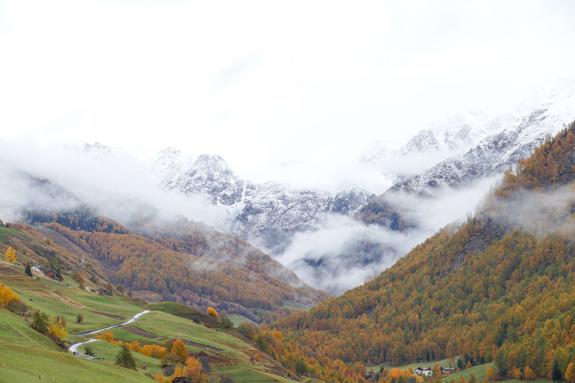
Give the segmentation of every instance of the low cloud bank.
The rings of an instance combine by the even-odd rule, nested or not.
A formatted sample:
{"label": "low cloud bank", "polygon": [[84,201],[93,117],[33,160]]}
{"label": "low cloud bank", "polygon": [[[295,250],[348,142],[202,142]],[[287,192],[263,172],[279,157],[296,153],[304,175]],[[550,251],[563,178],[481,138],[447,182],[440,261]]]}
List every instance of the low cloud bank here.
{"label": "low cloud bank", "polygon": [[413,236],[389,230],[373,225],[366,225],[351,218],[343,216],[329,216],[317,226],[314,230],[298,233],[286,251],[278,257],[278,260],[295,271],[306,283],[333,293],[338,293],[354,287],[375,276],[384,269],[390,266],[415,243]]}
{"label": "low cloud bank", "polygon": [[[150,170],[149,166],[125,153],[98,147],[85,149],[71,148],[49,148],[0,142],[0,176],[5,180],[0,198],[0,218],[10,221],[17,220],[22,209],[31,207],[60,210],[73,209],[85,203],[99,214],[119,221],[125,225],[139,227],[143,222],[166,227],[183,218],[211,226],[222,231],[229,231],[230,213],[225,207],[214,206],[202,195],[186,195],[161,188],[157,177]],[[445,225],[460,221],[473,212],[483,197],[496,181],[497,177],[480,181],[462,190],[439,189],[433,197],[422,197],[400,193],[389,195],[389,200],[407,219],[417,222],[417,228],[402,233],[374,225],[367,225],[354,219],[339,215],[326,215],[308,230],[296,234],[288,248],[281,254],[275,255],[276,259],[296,272],[300,278],[312,286],[336,293],[358,286],[392,265],[412,248]]]}
{"label": "low cloud bank", "polygon": [[513,194],[511,198],[502,199],[493,197],[487,200],[481,210],[481,214],[485,215],[503,224],[516,229],[526,231],[539,236],[555,233],[575,233],[575,220],[574,216],[575,208],[575,185],[571,184],[549,191],[520,191]]}
{"label": "low cloud bank", "polygon": [[340,216],[327,216],[311,230],[297,234],[286,251],[276,259],[292,269],[308,284],[336,294],[357,286],[374,277],[392,265],[407,252],[446,225],[461,222],[474,212],[489,191],[499,180],[500,176],[480,180],[466,188],[457,190],[448,188],[437,190],[433,197],[423,197],[402,193],[395,193],[386,197],[407,219],[417,223],[417,227],[403,232],[394,231],[377,225],[367,225],[348,217]]}
{"label": "low cloud bank", "polygon": [[187,197],[178,193],[164,190],[150,171],[148,166],[127,154],[121,152],[101,150],[82,150],[78,148],[49,148],[0,142],[0,175],[5,179],[0,199],[0,217],[9,220],[18,219],[20,209],[32,206],[58,210],[77,207],[80,203],[85,203],[99,214],[112,218],[128,225],[152,219],[169,221],[177,217],[182,217],[220,228],[226,223],[227,214],[225,210],[212,205],[202,196]]}

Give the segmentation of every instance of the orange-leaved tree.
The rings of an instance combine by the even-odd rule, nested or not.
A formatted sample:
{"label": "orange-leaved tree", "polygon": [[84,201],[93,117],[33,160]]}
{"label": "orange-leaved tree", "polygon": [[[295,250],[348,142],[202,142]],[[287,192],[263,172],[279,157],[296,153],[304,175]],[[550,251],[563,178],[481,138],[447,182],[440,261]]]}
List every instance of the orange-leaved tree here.
{"label": "orange-leaved tree", "polygon": [[215,318],[219,318],[219,314],[218,313],[213,307],[209,306],[207,309],[207,314]]}
{"label": "orange-leaved tree", "polygon": [[523,377],[525,380],[532,380],[536,378],[536,375],[534,370],[528,366],[527,366],[524,368]]}

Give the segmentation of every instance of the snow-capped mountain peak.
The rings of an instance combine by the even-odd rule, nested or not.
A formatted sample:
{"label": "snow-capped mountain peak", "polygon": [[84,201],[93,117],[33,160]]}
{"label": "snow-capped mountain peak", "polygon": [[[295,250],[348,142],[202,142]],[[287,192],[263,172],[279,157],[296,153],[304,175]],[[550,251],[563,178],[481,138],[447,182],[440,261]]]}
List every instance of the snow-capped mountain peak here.
{"label": "snow-capped mountain peak", "polygon": [[308,229],[319,221],[325,214],[338,214],[350,216],[360,209],[374,195],[358,189],[334,193],[308,188],[297,188],[276,182],[254,183],[241,179],[235,175],[223,158],[217,155],[201,155],[190,164],[182,167],[181,152],[173,150],[164,150],[156,162],[160,172],[162,168],[166,173],[161,177],[163,186],[187,194],[200,194],[206,197],[214,204],[224,207],[229,211],[230,219],[229,225],[230,231],[275,253],[282,251],[289,244],[291,239],[296,232]]}
{"label": "snow-capped mountain peak", "polygon": [[226,178],[237,179],[237,178],[230,168],[225,160],[220,155],[213,155],[201,154],[196,160],[189,169],[186,170],[186,173],[207,178],[208,177]]}
{"label": "snow-capped mountain peak", "polygon": [[499,117],[489,122],[491,133],[466,151],[446,159],[420,174],[415,175],[405,178],[393,186],[391,190],[401,190],[419,193],[425,193],[430,190],[442,186],[458,187],[477,179],[499,173],[513,166],[521,159],[528,157],[537,146],[541,145],[548,136],[555,134],[567,124],[575,119],[575,82],[566,82],[560,86],[538,93],[522,102],[515,110],[508,114]]}
{"label": "snow-capped mountain peak", "polygon": [[239,203],[242,199],[244,187],[246,183],[237,177],[229,167],[222,157],[215,155],[202,154],[193,162],[181,160],[181,155],[174,157],[172,162],[166,162],[169,173],[162,177],[164,186],[171,189],[176,189],[183,193],[200,193],[205,195],[215,204],[219,205],[230,206]]}

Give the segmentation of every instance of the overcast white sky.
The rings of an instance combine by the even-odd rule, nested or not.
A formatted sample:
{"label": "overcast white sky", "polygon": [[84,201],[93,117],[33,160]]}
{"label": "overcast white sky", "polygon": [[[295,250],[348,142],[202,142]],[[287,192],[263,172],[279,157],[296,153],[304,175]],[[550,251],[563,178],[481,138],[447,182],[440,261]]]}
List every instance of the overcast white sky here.
{"label": "overcast white sky", "polygon": [[281,163],[293,160],[310,162],[312,170],[324,174],[330,166],[351,160],[375,139],[403,140],[429,123],[468,109],[481,109],[492,115],[507,110],[534,89],[561,76],[574,77],[575,2],[570,0],[462,1],[258,1],[50,1],[0,1],[0,140],[33,141],[49,144],[69,144],[98,141],[145,157],[168,145],[194,153],[222,154],[240,175],[251,178],[269,178]]}

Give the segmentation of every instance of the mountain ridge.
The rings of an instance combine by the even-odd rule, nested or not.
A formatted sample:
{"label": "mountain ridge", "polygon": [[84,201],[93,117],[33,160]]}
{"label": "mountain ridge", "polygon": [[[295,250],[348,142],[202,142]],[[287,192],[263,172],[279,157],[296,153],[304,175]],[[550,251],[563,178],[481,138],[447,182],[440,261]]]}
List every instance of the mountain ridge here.
{"label": "mountain ridge", "polygon": [[[476,215],[457,227],[446,227],[420,245],[375,279],[338,297],[328,299],[307,313],[299,313],[279,321],[279,325],[295,340],[308,347],[308,351],[353,362],[401,364],[411,362],[439,360],[448,357],[463,356],[472,365],[495,361],[501,377],[508,377],[516,368],[520,373],[529,366],[538,377],[551,378],[555,364],[564,373],[575,358],[575,342],[568,334],[575,322],[575,285],[571,282],[575,271],[572,213],[575,206],[574,180],[575,121],[551,139],[546,140],[528,159],[521,160],[516,170],[507,172],[502,182]],[[527,218],[532,219],[534,225],[543,226],[560,218],[565,225],[547,227],[549,230],[532,232],[523,222]],[[569,194],[558,204],[555,193]],[[527,208],[539,215],[520,214]]]}
{"label": "mountain ridge", "polygon": [[[199,155],[195,161],[182,160],[180,151],[169,149],[162,152],[156,162],[156,173],[161,175],[161,182],[167,189],[176,190],[184,194],[200,194],[206,196],[213,204],[225,207],[228,211],[230,231],[249,241],[254,241],[275,254],[281,253],[289,244],[291,239],[296,232],[307,230],[321,219],[321,215],[327,214],[352,215],[373,196],[360,188],[334,193],[312,188],[298,188],[285,184],[270,181],[260,184],[250,182],[237,177],[220,155]],[[169,170],[162,172],[162,168]]]}

